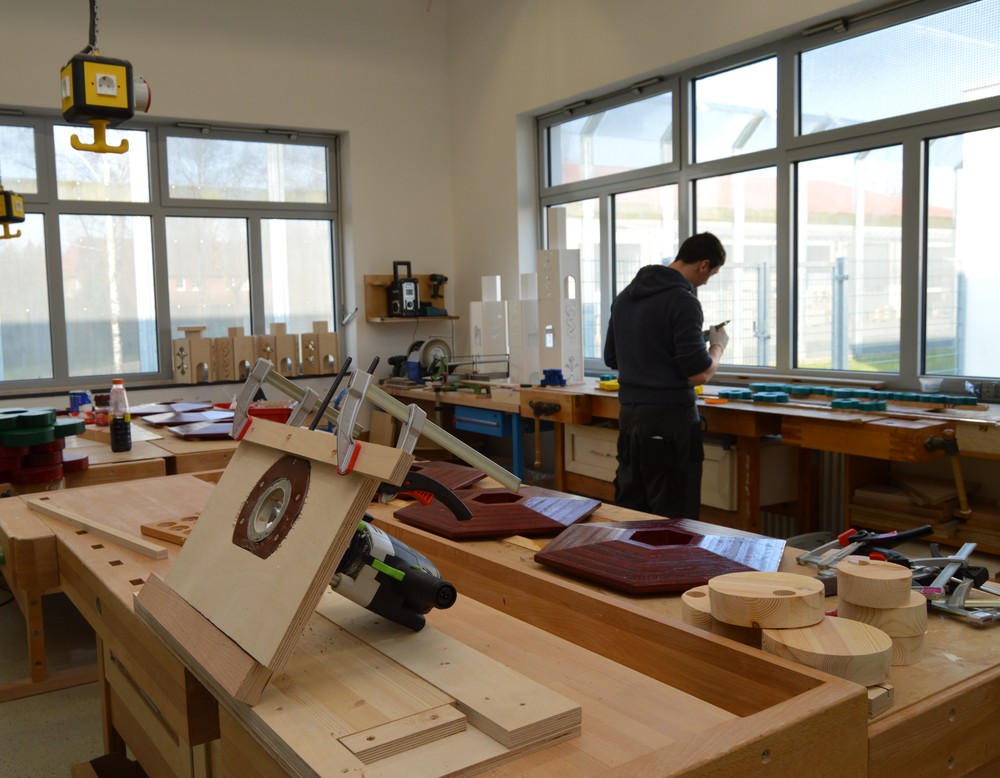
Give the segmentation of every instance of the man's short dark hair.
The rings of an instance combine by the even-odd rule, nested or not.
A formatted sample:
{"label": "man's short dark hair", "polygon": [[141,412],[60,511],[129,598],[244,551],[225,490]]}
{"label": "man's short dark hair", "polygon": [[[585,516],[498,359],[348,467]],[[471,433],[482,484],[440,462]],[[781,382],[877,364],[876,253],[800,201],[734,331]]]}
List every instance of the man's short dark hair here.
{"label": "man's short dark hair", "polygon": [[710,267],[714,268],[723,265],[726,259],[726,252],[720,240],[713,233],[705,232],[692,235],[683,242],[675,259],[689,265],[707,259],[710,263]]}

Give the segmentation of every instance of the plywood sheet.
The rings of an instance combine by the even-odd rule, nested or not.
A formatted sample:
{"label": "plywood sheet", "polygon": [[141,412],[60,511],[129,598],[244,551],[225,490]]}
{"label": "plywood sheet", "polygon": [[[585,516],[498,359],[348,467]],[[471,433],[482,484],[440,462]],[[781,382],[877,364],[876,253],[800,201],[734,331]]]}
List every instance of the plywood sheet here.
{"label": "plywood sheet", "polygon": [[[277,671],[288,657],[311,612],[346,549],[354,531],[381,478],[360,475],[362,471],[401,476],[411,461],[408,454],[371,444],[363,446],[354,473],[342,477],[336,470],[336,438],[331,435],[255,419],[209,500],[164,582],[262,665]],[[301,509],[290,527],[266,558],[233,542],[237,520],[253,489],[275,463],[286,457],[308,462],[308,482],[301,495],[294,488],[293,503],[301,499]]]}

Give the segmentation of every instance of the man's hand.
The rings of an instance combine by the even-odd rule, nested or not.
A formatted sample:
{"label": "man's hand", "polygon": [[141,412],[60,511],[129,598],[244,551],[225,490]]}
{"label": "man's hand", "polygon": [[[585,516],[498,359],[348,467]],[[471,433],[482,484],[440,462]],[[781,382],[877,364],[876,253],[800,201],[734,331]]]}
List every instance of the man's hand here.
{"label": "man's hand", "polygon": [[709,346],[718,345],[724,351],[728,344],[729,338],[724,325],[716,325],[709,328],[708,335]]}

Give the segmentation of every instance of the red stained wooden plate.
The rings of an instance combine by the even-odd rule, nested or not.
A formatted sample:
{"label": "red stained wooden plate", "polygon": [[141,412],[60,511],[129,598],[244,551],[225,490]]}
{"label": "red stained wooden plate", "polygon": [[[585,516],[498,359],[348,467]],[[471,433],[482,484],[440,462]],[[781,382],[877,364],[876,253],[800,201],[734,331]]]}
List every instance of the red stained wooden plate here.
{"label": "red stained wooden plate", "polygon": [[785,546],[785,540],[750,535],[746,533],[730,535],[704,534],[705,524],[684,519],[654,519],[646,521],[594,523],[570,527],[535,555],[535,561],[630,594],[681,591],[705,584],[709,579],[721,574],[754,570],[772,572],[778,569]]}
{"label": "red stained wooden plate", "polygon": [[517,494],[502,488],[455,490],[455,494],[469,507],[473,514],[471,519],[460,521],[441,503],[435,500],[426,506],[415,503],[396,511],[394,515],[409,524],[451,539],[501,537],[513,535],[536,535],[555,534],[570,525],[587,517],[602,505],[598,500],[570,496],[538,487],[522,486]]}

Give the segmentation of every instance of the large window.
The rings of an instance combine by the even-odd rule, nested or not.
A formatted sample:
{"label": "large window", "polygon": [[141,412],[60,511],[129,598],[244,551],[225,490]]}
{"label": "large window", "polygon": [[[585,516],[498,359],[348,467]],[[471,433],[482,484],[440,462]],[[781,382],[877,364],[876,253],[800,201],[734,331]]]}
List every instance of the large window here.
{"label": "large window", "polygon": [[73,150],[69,137],[91,138],[90,128],[65,125],[61,120],[20,115],[13,109],[0,119],[0,176],[5,187],[24,196],[27,215],[19,238],[0,242],[0,262],[8,273],[8,282],[0,286],[0,383],[20,382],[17,388],[84,385],[119,374],[172,380],[171,339],[183,336],[180,327],[205,326],[205,337],[225,336],[229,327],[242,327],[246,333],[264,333],[273,322],[285,322],[288,332],[311,331],[314,321],[334,322],[334,276],[336,241],[336,138],[269,133],[241,128],[158,126],[135,123],[108,133],[110,145],[128,139],[127,154],[100,154]]}
{"label": "large window", "polygon": [[[991,194],[1000,170],[1000,0],[909,3],[837,21],[697,68],[648,80],[602,98],[575,102],[538,120],[542,209],[586,210],[586,227],[568,247],[579,248],[584,259],[585,355],[589,372],[604,372],[600,346],[611,302],[643,265],[671,262],[679,243],[694,232],[711,231],[721,238],[729,256],[723,270],[698,291],[708,325],[729,319],[730,343],[719,378],[729,369],[762,374],[814,373],[886,380],[893,385],[916,388],[919,375],[1000,378],[989,337],[998,325],[997,222]],[[652,155],[650,123],[607,122],[610,116],[659,116],[661,156]]]}

